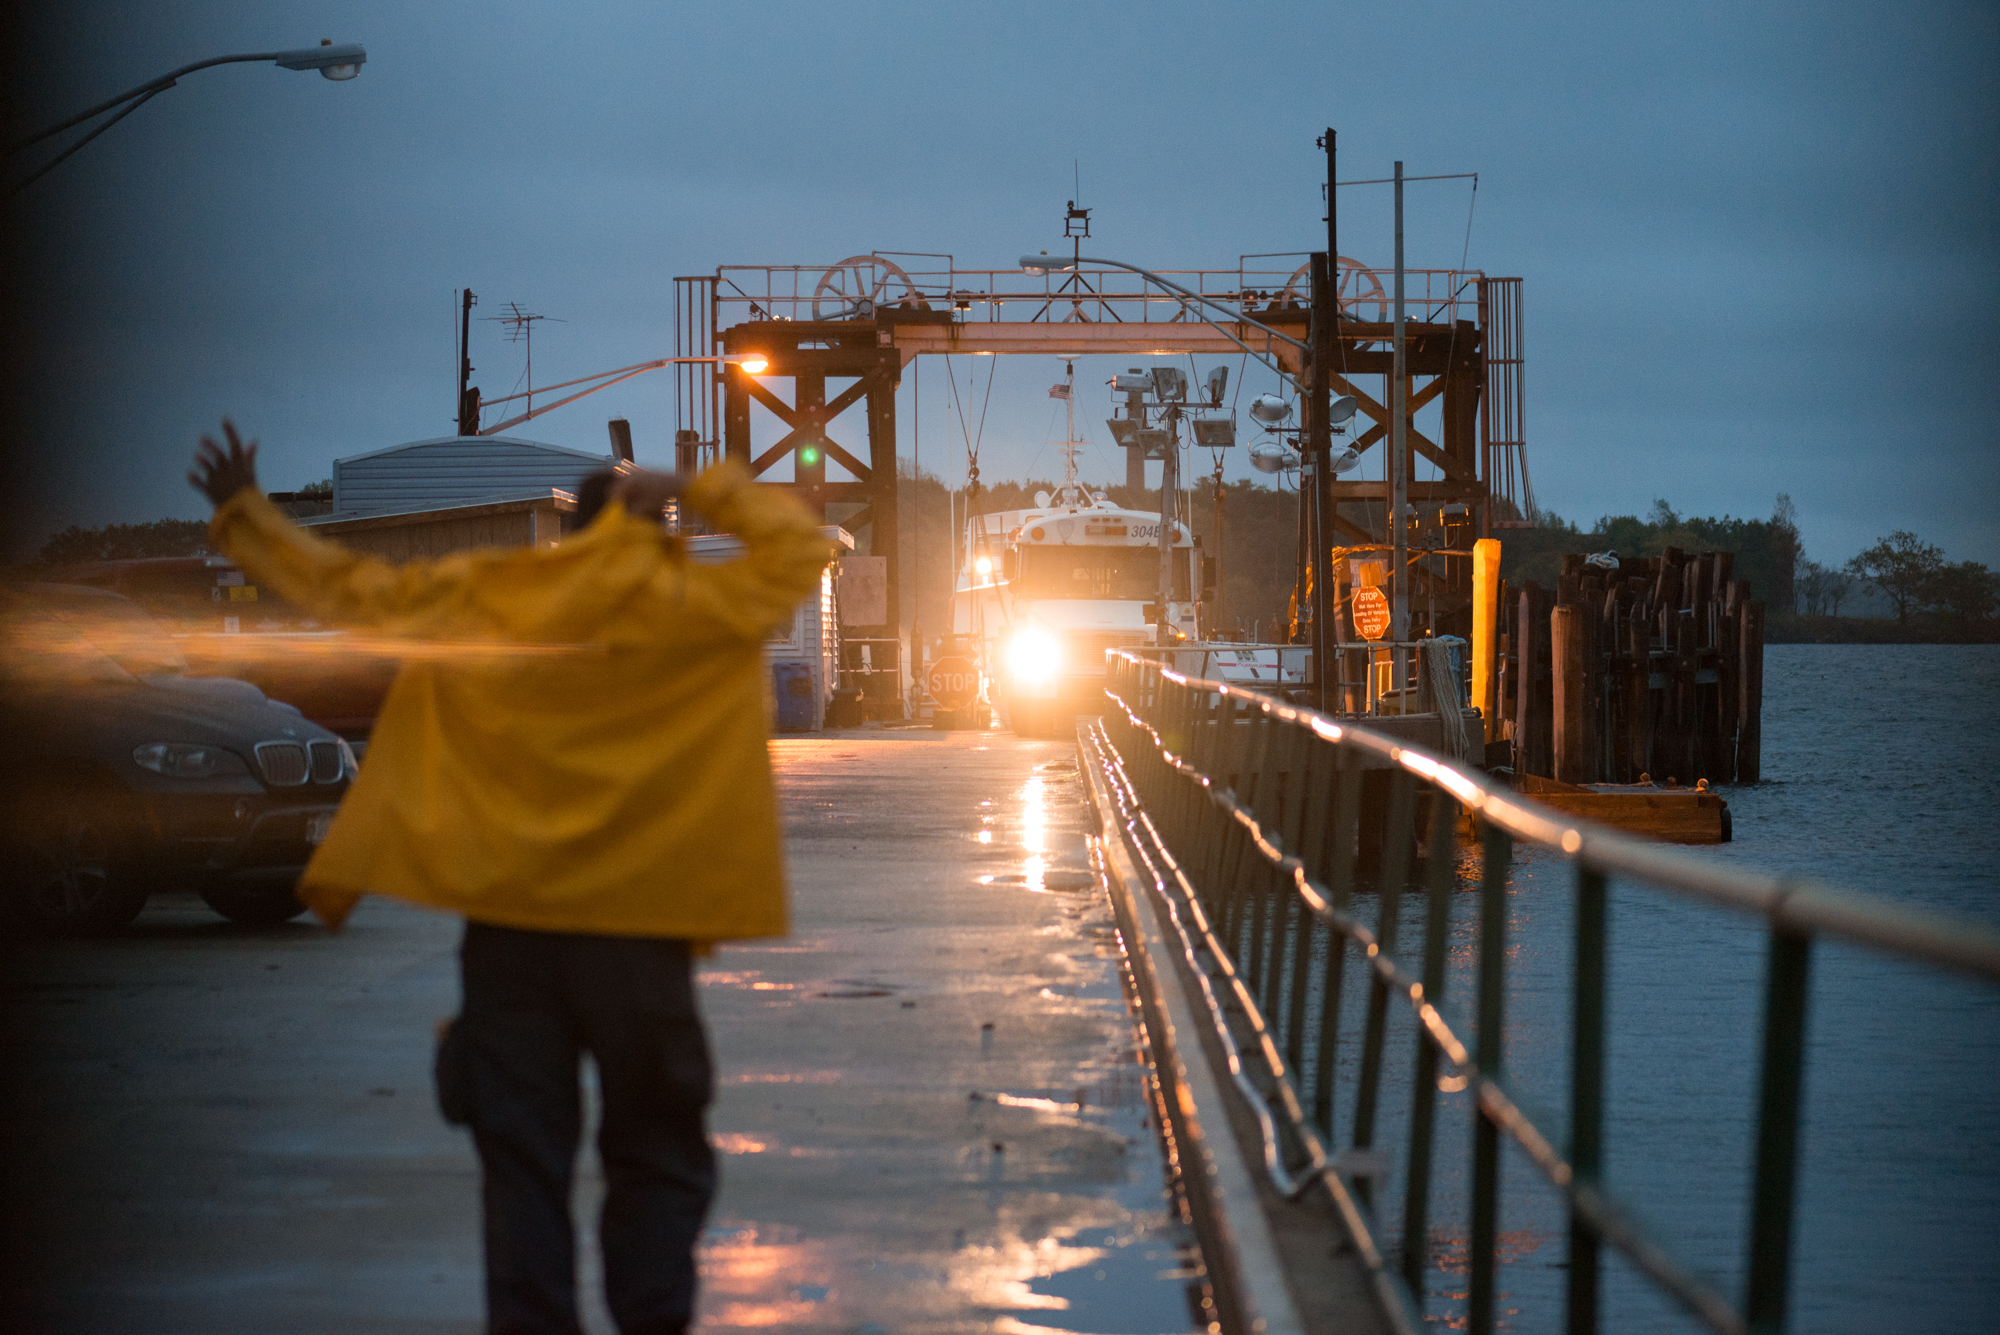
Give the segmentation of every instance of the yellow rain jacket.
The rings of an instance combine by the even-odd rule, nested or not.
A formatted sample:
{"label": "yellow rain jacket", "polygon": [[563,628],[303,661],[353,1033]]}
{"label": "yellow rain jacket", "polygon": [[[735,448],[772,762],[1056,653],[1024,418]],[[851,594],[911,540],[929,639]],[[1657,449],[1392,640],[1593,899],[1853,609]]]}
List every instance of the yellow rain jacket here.
{"label": "yellow rain jacket", "polygon": [[694,565],[679,539],[613,505],[555,549],[476,551],[404,566],[351,552],[294,525],[252,487],[217,509],[211,537],[262,586],[344,624],[373,626],[410,640],[412,649],[381,710],[361,772],[303,877],[300,896],[335,928],[364,893],[380,893],[499,925],[546,931],[718,940],[783,934],[787,929],[781,836],[767,749],[761,644],[815,588],[832,552],[806,508],[732,462],[707,471],[689,485],[682,502],[746,544],[744,557],[722,565]]}

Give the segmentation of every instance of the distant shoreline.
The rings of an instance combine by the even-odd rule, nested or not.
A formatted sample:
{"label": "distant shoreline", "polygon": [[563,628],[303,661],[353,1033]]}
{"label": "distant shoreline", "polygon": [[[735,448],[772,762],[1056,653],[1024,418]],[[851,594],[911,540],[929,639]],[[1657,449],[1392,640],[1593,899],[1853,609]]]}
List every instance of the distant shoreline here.
{"label": "distant shoreline", "polygon": [[1989,622],[1983,626],[1954,625],[1932,614],[1913,615],[1906,625],[1893,618],[1858,617],[1773,613],[1767,622],[1765,643],[1868,644],[2000,644],[2000,628]]}

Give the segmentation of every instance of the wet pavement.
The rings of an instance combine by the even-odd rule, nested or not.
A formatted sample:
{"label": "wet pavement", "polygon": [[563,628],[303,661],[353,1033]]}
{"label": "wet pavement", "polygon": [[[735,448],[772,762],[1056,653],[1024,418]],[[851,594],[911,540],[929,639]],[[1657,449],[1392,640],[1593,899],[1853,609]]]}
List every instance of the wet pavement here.
{"label": "wet pavement", "polygon": [[1159,1332],[1191,1329],[1185,1230],[1169,1220],[1161,1161],[1120,978],[1120,957],[1109,906],[1087,867],[1084,836],[1095,828],[1071,743],[1021,741],[1008,734],[901,732],[778,742],[774,751],[788,814],[796,915],[794,939],[723,949],[704,975],[703,997],[722,1070],[712,1127],[728,1157],[707,1270],[706,1329],[777,1327],[794,1330]]}
{"label": "wet pavement", "polygon": [[[991,734],[892,730],[781,739],[772,749],[786,801],[796,920],[791,939],[722,948],[702,971],[702,997],[717,1055],[718,1093],[711,1120],[724,1180],[704,1249],[703,1328],[849,1332],[1063,1331],[1118,1335],[1194,1329],[1191,1237],[1168,1195],[1108,905],[1087,868],[1084,838],[1093,825],[1070,744]],[[28,1048],[0,1130],[32,1153],[16,1172],[31,1202],[32,1329],[51,1331],[478,1331],[477,1171],[467,1138],[438,1121],[430,1092],[431,1023],[456,1007],[454,920],[369,900],[339,938],[305,925],[251,931],[223,924],[189,895],[156,900],[128,938],[55,945],[18,961],[9,1007]],[[597,1184],[587,1154],[578,1205],[592,1213]],[[593,1332],[612,1329],[593,1290],[586,1315]]]}

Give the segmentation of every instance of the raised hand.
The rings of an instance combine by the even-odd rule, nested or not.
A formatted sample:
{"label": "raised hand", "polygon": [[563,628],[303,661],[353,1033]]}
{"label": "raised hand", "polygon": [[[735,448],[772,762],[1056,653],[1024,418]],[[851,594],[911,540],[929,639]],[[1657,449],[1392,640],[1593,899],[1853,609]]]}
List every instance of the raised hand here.
{"label": "raised hand", "polygon": [[686,482],[680,474],[647,470],[638,470],[621,475],[611,490],[610,500],[623,504],[635,517],[657,519],[667,503],[681,494]]}
{"label": "raised hand", "polygon": [[258,446],[255,440],[245,446],[232,422],[224,418],[223,428],[228,444],[227,452],[211,437],[203,435],[194,456],[195,467],[188,475],[189,483],[208,497],[218,508],[243,488],[257,486],[255,464]]}

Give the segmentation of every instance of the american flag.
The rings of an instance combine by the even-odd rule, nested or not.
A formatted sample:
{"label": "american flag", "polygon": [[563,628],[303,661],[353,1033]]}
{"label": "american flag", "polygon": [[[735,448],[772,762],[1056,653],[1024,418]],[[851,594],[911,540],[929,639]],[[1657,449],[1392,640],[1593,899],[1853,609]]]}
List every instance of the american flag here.
{"label": "american flag", "polygon": [[1069,399],[1071,395],[1070,385],[1066,384],[1058,384],[1051,387],[1049,391],[1049,397],[1057,399]]}

